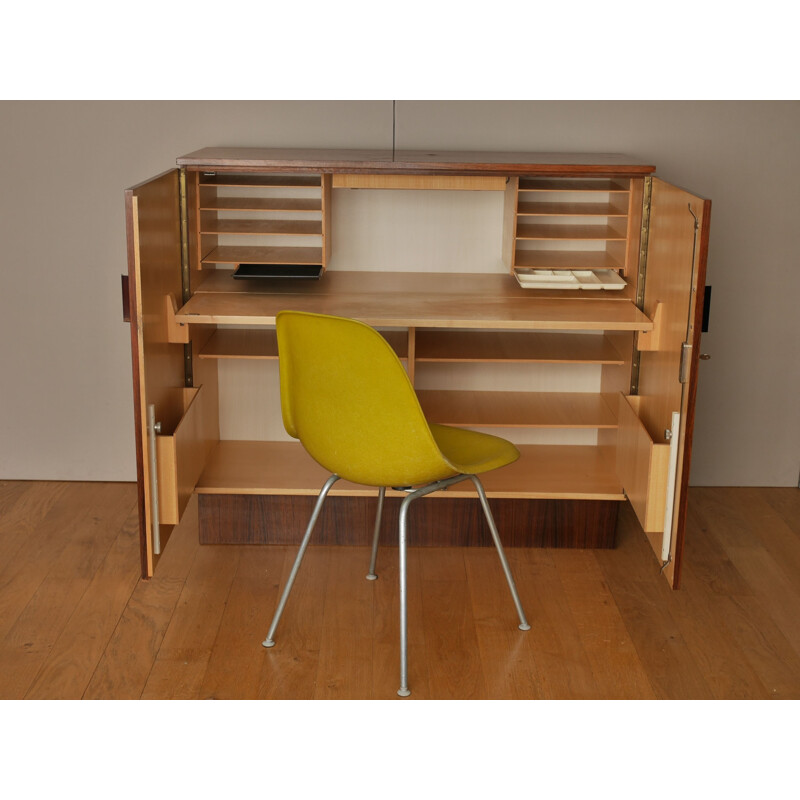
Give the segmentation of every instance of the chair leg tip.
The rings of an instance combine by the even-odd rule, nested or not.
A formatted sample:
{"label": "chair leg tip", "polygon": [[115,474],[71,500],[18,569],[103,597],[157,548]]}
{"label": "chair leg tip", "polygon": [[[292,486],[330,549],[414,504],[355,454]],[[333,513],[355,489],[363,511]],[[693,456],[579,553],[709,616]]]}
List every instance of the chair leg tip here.
{"label": "chair leg tip", "polygon": [[262,642],[262,646],[266,648],[270,648],[274,646],[275,642],[270,639],[266,639]]}
{"label": "chair leg tip", "polygon": [[366,579],[372,581],[378,580],[377,579],[377,575],[373,573],[370,573],[366,575]]}
{"label": "chair leg tip", "polygon": [[517,627],[522,631],[527,631],[531,629],[531,626],[527,623],[522,623]]}
{"label": "chair leg tip", "polygon": [[410,696],[411,692],[408,688],[400,688],[397,692],[398,696],[405,697]]}

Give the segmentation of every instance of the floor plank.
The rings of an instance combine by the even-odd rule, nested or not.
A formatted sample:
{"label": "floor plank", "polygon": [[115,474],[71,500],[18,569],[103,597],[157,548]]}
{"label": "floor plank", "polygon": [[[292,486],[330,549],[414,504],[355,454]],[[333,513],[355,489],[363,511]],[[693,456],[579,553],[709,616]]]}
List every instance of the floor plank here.
{"label": "floor plank", "polygon": [[[474,620],[477,643],[489,699],[538,699],[541,695],[536,676],[535,652],[530,631],[521,631],[515,605],[505,579],[497,552],[494,548],[467,548],[463,554],[470,591],[471,610]],[[532,570],[523,550],[508,547],[505,552],[526,617],[533,613],[534,595],[529,589]]]}
{"label": "floor plank", "polygon": [[48,657],[26,695],[26,699],[57,699],[62,698],[81,699],[139,578],[140,571],[136,564],[136,557],[139,552],[138,508],[135,496],[132,492],[128,515],[115,541],[50,652]]}
{"label": "floor plank", "polygon": [[269,604],[268,623],[260,637],[258,647],[262,652],[263,662],[258,697],[264,699],[313,699],[316,688],[323,623],[323,609],[322,602],[327,586],[330,563],[330,547],[309,547],[306,553],[274,636],[275,646],[264,649],[260,643],[266,637],[279,597],[287,581],[297,553],[297,547],[284,548],[285,556],[283,570],[278,587],[275,587],[274,602]]}
{"label": "floor plank", "polygon": [[235,574],[199,693],[202,699],[244,699],[258,696],[266,650],[260,645],[265,637],[279,596],[279,579],[282,573],[286,556],[286,548],[270,548],[246,546],[242,550]]}
{"label": "floor plank", "polygon": [[[487,690],[482,670],[469,589],[467,584],[463,548],[425,548],[420,555],[422,566],[422,619],[413,619],[409,613],[409,627],[420,625],[424,631],[425,645],[424,656],[427,662],[430,696],[442,699],[483,699],[487,697]],[[421,653],[412,651],[409,644],[409,660],[424,657]],[[409,665],[409,689],[413,690]]]}
{"label": "floor plank", "polygon": [[141,697],[162,643],[164,635],[172,617],[199,547],[196,533],[197,517],[196,499],[187,508],[183,523],[175,528],[170,537],[168,546],[159,558],[157,574],[151,580],[139,580],[122,614],[84,695],[84,699],[137,699]]}
{"label": "floor plank", "polygon": [[557,570],[585,652],[597,684],[601,687],[604,699],[654,699],[655,695],[623,616],[592,552],[577,550],[560,550],[553,554]]}
{"label": "floor plank", "polygon": [[216,545],[199,549],[165,634],[142,695],[142,699],[196,699],[199,695],[214,643],[241,553],[240,549]]}
{"label": "floor plank", "polygon": [[[125,520],[130,517],[134,494],[130,484],[90,485],[93,490],[89,495],[76,491],[66,516],[68,523],[60,526],[56,517],[59,506],[54,506],[47,516],[47,532],[38,543],[33,553],[27,550],[3,572],[13,572],[13,576],[0,591],[5,614],[10,606],[26,603],[0,643],[0,672],[9,676],[4,698],[24,698],[37,674],[47,660],[55,643],[62,633],[105,560]],[[34,561],[34,554],[45,548],[45,541],[52,545],[39,561]],[[103,495],[109,501],[99,507],[94,500]],[[16,571],[11,568],[16,564],[24,567]]]}

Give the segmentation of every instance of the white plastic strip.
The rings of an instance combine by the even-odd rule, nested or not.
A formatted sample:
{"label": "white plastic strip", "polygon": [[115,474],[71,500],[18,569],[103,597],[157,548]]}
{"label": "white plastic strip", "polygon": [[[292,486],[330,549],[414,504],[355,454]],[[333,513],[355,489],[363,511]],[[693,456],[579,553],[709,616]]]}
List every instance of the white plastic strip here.
{"label": "white plastic strip", "polygon": [[157,424],[155,418],[155,406],[151,404],[147,408],[147,425],[151,505],[151,522],[153,553],[158,556],[161,552],[160,537],[157,469],[156,442]]}
{"label": "white plastic strip", "polygon": [[681,418],[679,412],[673,412],[672,418],[669,461],[668,470],[666,503],[661,558],[664,563],[668,562],[670,558],[672,539],[673,516],[676,490],[677,468]]}

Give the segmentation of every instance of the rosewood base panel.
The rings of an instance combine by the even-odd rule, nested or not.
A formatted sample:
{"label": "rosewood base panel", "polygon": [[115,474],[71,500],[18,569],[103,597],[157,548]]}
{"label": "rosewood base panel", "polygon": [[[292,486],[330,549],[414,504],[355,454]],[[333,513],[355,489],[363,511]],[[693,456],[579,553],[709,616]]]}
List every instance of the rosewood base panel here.
{"label": "rosewood base panel", "polygon": [[[493,499],[489,502],[505,547],[614,548],[619,503],[615,501],[510,499]],[[316,499],[311,496],[231,495],[199,494],[198,499],[200,544],[298,544],[304,533]],[[409,512],[409,546],[492,546],[491,536],[478,499],[423,498],[414,502]],[[333,496],[326,499],[311,544],[370,546],[377,502],[377,498]],[[382,522],[381,544],[396,545],[399,509],[402,497],[386,497]]]}

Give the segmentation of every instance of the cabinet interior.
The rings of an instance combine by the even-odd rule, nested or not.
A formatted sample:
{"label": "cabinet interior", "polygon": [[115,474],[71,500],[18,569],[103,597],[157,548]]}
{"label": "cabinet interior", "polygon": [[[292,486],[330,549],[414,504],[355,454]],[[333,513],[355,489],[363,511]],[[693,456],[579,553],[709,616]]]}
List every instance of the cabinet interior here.
{"label": "cabinet interior", "polygon": [[[624,500],[625,496],[618,461],[621,399],[629,393],[636,332],[652,330],[652,321],[634,308],[642,215],[643,178],[592,177],[507,177],[230,172],[195,170],[185,173],[192,297],[175,318],[204,334],[194,341],[195,383],[202,377],[216,396],[207,413],[218,414],[219,443],[210,448],[195,487],[198,493],[315,494],[326,476],[284,432],[280,417],[276,340],[269,298],[279,297],[284,308],[310,301],[323,305],[329,284],[338,281],[330,291],[373,313],[352,314],[378,326],[404,362],[429,420],[497,433],[519,445],[523,457],[515,464],[486,476],[487,494],[497,497]],[[399,272],[376,262],[362,276],[338,264],[334,228],[352,232],[382,217],[377,210],[367,220],[347,218],[348,210],[389,202],[389,224],[394,194],[398,220],[415,197],[407,191],[439,193],[428,202],[442,208],[452,197],[490,193],[498,248],[479,273],[473,263],[462,273],[452,240],[425,243],[441,268],[416,273],[413,256]],[[521,289],[505,276],[520,271],[612,270],[626,281],[624,290]],[[464,294],[473,305],[479,295],[488,303],[539,303],[543,316],[459,326],[458,302]],[[319,281],[233,281],[230,273],[240,264],[270,264],[292,276],[295,265],[316,265],[325,276]],[[384,310],[394,292],[407,298],[452,295],[453,303],[436,318],[417,320],[413,308],[390,320]],[[333,493],[359,495],[365,489],[341,483]],[[574,306],[566,317],[557,304]],[[368,190],[354,201],[349,191]],[[469,490],[455,487],[448,496]]]}

